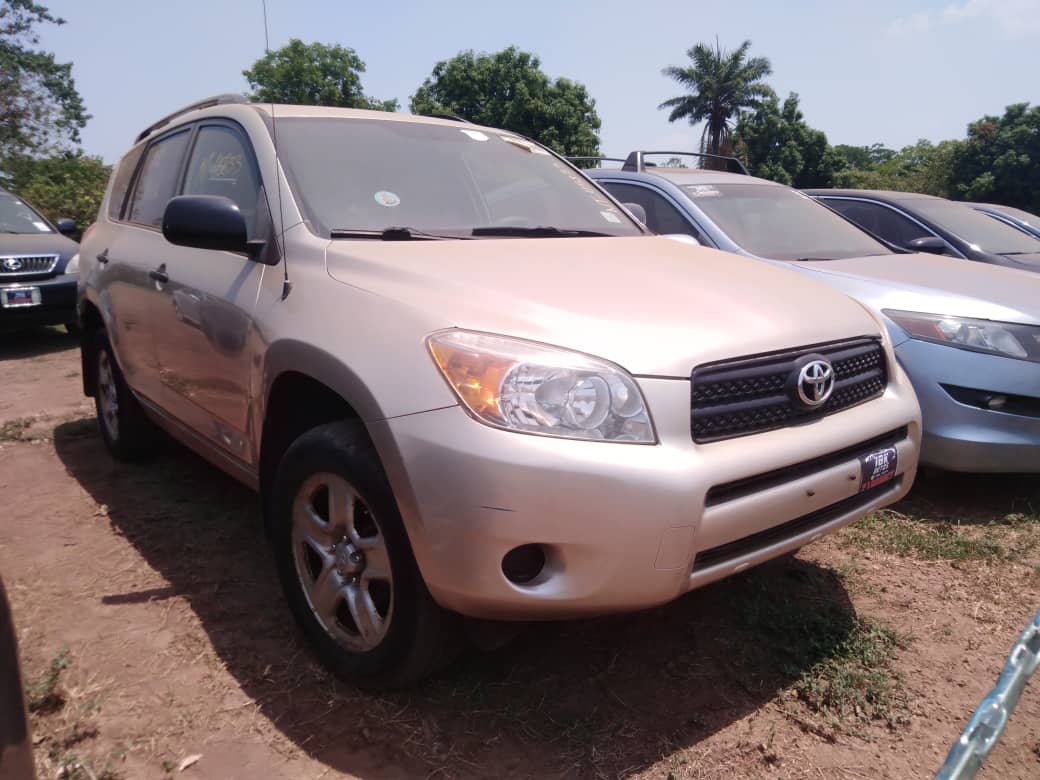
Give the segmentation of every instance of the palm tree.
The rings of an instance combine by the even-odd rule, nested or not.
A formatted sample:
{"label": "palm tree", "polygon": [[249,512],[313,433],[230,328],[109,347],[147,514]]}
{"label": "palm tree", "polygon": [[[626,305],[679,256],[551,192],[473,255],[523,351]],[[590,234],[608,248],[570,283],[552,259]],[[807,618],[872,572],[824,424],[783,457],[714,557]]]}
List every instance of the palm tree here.
{"label": "palm tree", "polygon": [[697,44],[686,52],[691,62],[687,67],[670,66],[662,70],[663,75],[671,77],[688,88],[689,92],[661,103],[659,109],[671,108],[669,121],[673,122],[685,118],[692,124],[705,123],[701,138],[700,149],[701,153],[726,154],[730,152],[731,120],[745,108],[756,109],[765,98],[775,95],[773,90],[761,80],[773,73],[769,59],[762,57],[746,57],[752,41],[746,40],[735,51],[727,52],[721,49],[717,41],[714,49],[709,45]]}

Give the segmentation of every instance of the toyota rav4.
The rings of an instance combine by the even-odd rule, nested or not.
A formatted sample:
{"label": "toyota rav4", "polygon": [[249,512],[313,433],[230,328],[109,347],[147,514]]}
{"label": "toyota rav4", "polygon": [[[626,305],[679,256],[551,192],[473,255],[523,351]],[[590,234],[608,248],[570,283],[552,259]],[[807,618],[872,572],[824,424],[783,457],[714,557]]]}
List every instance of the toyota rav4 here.
{"label": "toyota rav4", "polygon": [[224,96],[195,104],[146,128],[114,172],[96,223],[82,241],[80,295],[85,393],[95,398],[102,436],[116,458],[146,455],[156,425],[260,493],[281,581],[292,611],[322,660],[342,676],[366,685],[406,685],[442,663],[469,629],[505,621],[564,618],[649,607],[802,546],[905,494],[914,478],[920,433],[918,404],[877,319],[853,300],[790,271],[648,234],[624,207],[551,151],[517,134],[447,119],[342,109],[262,105]]}

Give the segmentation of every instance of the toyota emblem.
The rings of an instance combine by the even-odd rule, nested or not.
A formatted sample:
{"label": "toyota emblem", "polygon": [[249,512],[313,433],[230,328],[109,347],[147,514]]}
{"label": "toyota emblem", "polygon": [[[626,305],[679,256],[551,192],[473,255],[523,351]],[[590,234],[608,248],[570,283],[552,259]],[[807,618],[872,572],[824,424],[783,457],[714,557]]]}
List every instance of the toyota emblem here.
{"label": "toyota emblem", "polygon": [[809,408],[819,407],[829,399],[834,389],[834,373],[832,365],[827,360],[817,359],[804,364],[798,375],[796,385],[798,397]]}
{"label": "toyota emblem", "polygon": [[21,271],[23,263],[21,259],[16,257],[8,257],[3,259],[3,266],[4,270],[11,272]]}

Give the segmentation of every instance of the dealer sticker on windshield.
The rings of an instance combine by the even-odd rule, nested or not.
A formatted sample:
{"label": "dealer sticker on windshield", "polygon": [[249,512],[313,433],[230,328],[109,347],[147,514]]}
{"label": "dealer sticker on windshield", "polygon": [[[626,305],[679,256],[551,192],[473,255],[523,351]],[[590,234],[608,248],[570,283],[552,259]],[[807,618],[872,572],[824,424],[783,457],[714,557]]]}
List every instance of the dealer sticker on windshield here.
{"label": "dealer sticker on windshield", "polygon": [[861,474],[860,493],[888,482],[895,477],[897,465],[897,452],[895,447],[889,447],[860,456]]}

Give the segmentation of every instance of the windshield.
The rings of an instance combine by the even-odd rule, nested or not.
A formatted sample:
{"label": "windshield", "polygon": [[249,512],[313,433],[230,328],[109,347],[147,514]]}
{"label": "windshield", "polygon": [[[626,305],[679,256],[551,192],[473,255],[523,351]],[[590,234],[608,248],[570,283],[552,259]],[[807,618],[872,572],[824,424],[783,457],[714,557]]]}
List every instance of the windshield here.
{"label": "windshield", "polygon": [[964,204],[940,199],[922,199],[905,202],[904,206],[972,245],[976,249],[997,254],[1031,253],[1040,252],[1040,240],[1007,224],[995,219]]}
{"label": "windshield", "polygon": [[745,250],[761,257],[784,260],[812,259],[817,260],[841,259],[872,255],[891,254],[891,250],[855,226],[807,196],[786,187],[760,184],[714,184],[710,185],[686,185],[682,188],[695,204],[732,240]]}
{"label": "windshield", "polygon": [[404,227],[433,234],[471,236],[474,229],[547,227],[619,236],[640,235],[637,225],[584,177],[541,148],[503,131],[484,131],[462,124],[451,126],[378,119],[328,118],[292,118],[276,120],[279,151],[302,209],[318,231],[328,235],[333,231],[382,231],[391,227]]}
{"label": "windshield", "polygon": [[42,217],[20,199],[7,194],[0,194],[0,233],[34,234],[39,233],[53,233],[52,229]]}

